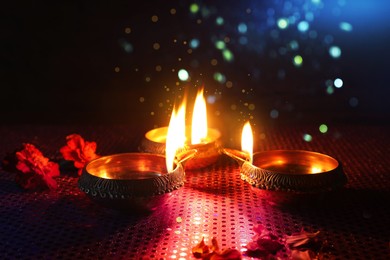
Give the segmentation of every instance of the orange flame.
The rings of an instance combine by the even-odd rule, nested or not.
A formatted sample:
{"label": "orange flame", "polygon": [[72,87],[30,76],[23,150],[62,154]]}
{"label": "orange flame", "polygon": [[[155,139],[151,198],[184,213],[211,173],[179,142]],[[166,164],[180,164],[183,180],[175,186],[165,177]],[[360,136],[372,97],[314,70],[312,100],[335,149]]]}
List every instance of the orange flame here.
{"label": "orange flame", "polygon": [[207,116],[206,101],[203,95],[203,88],[198,91],[194,106],[192,121],[191,136],[191,143],[194,144],[198,144],[203,142],[207,137],[208,126],[207,123]]}
{"label": "orange flame", "polygon": [[242,151],[247,153],[249,157],[249,162],[252,163],[253,161],[253,134],[251,126],[248,120],[244,126],[242,132],[241,143],[241,147]]}
{"label": "orange flame", "polygon": [[177,150],[182,147],[184,147],[186,139],[185,134],[185,119],[186,103],[184,99],[177,112],[175,108],[173,109],[168,128],[167,132],[166,141],[166,164],[167,172],[173,171],[174,167],[174,162]]}

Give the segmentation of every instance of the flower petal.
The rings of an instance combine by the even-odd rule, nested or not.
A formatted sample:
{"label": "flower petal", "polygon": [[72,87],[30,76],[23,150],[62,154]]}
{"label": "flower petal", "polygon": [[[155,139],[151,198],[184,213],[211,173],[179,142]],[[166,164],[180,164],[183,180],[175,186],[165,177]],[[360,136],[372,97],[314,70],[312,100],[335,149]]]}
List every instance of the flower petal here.
{"label": "flower petal", "polygon": [[321,231],[319,231],[312,233],[303,231],[303,232],[292,234],[291,236],[287,236],[286,239],[286,243],[289,247],[294,248],[300,247],[305,245],[313,241],[317,237],[320,232]]}
{"label": "flower petal", "polygon": [[67,141],[67,145],[72,149],[76,149],[82,147],[84,147],[84,140],[80,135],[76,134],[71,134],[66,137]]}
{"label": "flower petal", "polygon": [[205,244],[204,239],[204,237],[203,237],[200,243],[196,245],[196,246],[192,248],[192,252],[194,256],[194,257],[198,258],[202,258],[204,254],[208,254],[210,250],[209,251],[209,247]]}

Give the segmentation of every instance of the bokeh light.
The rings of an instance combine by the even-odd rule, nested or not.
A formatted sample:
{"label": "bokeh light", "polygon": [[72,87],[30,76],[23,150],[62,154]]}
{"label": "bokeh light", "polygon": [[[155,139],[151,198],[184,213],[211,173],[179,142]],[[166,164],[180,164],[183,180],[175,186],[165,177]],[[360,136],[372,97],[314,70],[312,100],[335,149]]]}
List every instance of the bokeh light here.
{"label": "bokeh light", "polygon": [[247,31],[247,25],[244,23],[240,23],[238,26],[238,32],[242,34],[245,34]]}
{"label": "bokeh light", "polygon": [[221,50],[225,49],[226,45],[224,41],[219,40],[219,42],[218,40],[215,44],[215,47],[220,50]]}
{"label": "bokeh light", "polygon": [[322,133],[327,133],[328,131],[328,126],[325,124],[321,124],[319,127],[319,131]]}
{"label": "bokeh light", "polygon": [[299,45],[297,41],[295,40],[291,41],[289,44],[289,48],[290,46],[291,50],[297,50],[299,47]]}
{"label": "bokeh light", "polygon": [[300,32],[305,32],[309,30],[309,23],[306,21],[303,21],[299,22],[297,27]]}
{"label": "bokeh light", "polygon": [[154,43],[153,46],[154,51],[155,50],[159,50],[160,48],[160,44],[158,43]]}
{"label": "bokeh light", "polygon": [[214,79],[218,82],[222,84],[225,83],[226,79],[225,75],[221,74],[223,73],[217,72],[215,73],[214,74]]}
{"label": "bokeh light", "polygon": [[219,16],[219,17],[216,18],[216,24],[219,25],[219,26],[224,24],[224,19],[223,18]]}
{"label": "bokeh light", "polygon": [[186,71],[188,70],[182,69],[181,68],[178,72],[178,78],[182,81],[187,81],[189,78],[189,73]]}
{"label": "bokeh light", "polygon": [[[260,4],[237,3],[233,8],[237,11],[233,15],[217,4],[200,1],[192,2],[182,6],[171,6],[176,16],[169,15],[170,19],[175,19],[174,24],[182,24],[182,17],[187,17],[189,22],[188,30],[168,29],[171,46],[157,36],[152,37],[157,56],[155,57],[154,72],[173,72],[178,77],[174,83],[163,82],[164,86],[171,86],[169,91],[164,87],[164,93],[181,96],[186,87],[204,85],[208,91],[208,102],[213,104],[212,109],[220,111],[212,114],[225,116],[223,106],[228,106],[228,111],[235,111],[236,115],[246,119],[261,116],[277,122],[282,120],[279,114],[283,113],[284,118],[305,118],[310,111],[331,111],[332,107],[342,107],[340,96],[346,92],[335,92],[344,85],[345,76],[339,61],[342,57],[341,46],[345,46],[340,36],[346,37],[353,35],[352,20],[341,14],[349,4],[329,3],[319,0],[304,0],[302,4],[292,0],[279,2],[271,0]],[[127,53],[134,56],[135,43],[134,38],[137,28],[131,23],[131,37],[121,39],[122,48]],[[155,13],[152,19],[160,25],[167,18],[161,13]],[[150,72],[139,66],[140,72],[155,82],[155,77]],[[357,106],[357,98],[348,96],[346,99],[351,107]],[[294,91],[295,95],[280,96],[287,89]],[[175,60],[178,64],[161,62],[168,57]],[[172,107],[165,105],[162,112],[168,113]],[[169,79],[169,75],[161,73],[158,76]],[[320,133],[329,125],[321,124]],[[311,102],[300,102],[302,96]],[[192,82],[184,87],[183,81]],[[260,102],[262,96],[267,102]],[[130,28],[128,24],[122,28]],[[314,102],[319,97],[320,102]],[[312,105],[320,107],[313,109]],[[333,19],[331,24],[328,19]]]}
{"label": "bokeh light", "polygon": [[195,38],[191,40],[190,43],[190,47],[194,49],[198,48],[200,43],[201,42],[197,39]]}
{"label": "bokeh light", "polygon": [[239,43],[243,45],[246,45],[248,42],[248,38],[244,36],[241,36],[239,39]]}
{"label": "bokeh light", "polygon": [[275,109],[273,109],[272,111],[271,109],[270,116],[271,118],[275,119],[279,117],[279,111]]}
{"label": "bokeh light", "polygon": [[303,136],[303,140],[307,142],[311,142],[313,138],[312,137],[310,134],[304,134]]}
{"label": "bokeh light", "polygon": [[194,14],[198,12],[199,10],[199,5],[195,3],[194,3],[190,5],[190,12]]}
{"label": "bokeh light", "polygon": [[214,104],[216,101],[216,96],[212,95],[210,95],[206,97],[206,99],[207,103],[212,104]]}
{"label": "bokeh light", "polygon": [[327,86],[326,90],[327,94],[331,95],[332,94],[334,93],[334,89],[333,86]]}
{"label": "bokeh light", "polygon": [[293,58],[293,62],[296,67],[298,67],[302,66],[303,62],[303,60],[302,56],[298,55],[297,55]]}
{"label": "bokeh light", "polygon": [[230,50],[226,49],[224,50],[223,51],[223,56],[224,60],[228,61],[229,62],[233,61],[234,57],[232,52]]}
{"label": "bokeh light", "polygon": [[337,77],[334,81],[334,86],[337,88],[341,88],[343,86],[343,82],[342,79],[338,78]]}
{"label": "bokeh light", "polygon": [[353,29],[352,25],[350,23],[346,22],[342,22],[339,24],[339,28],[342,30],[347,32],[351,32]]}
{"label": "bokeh light", "polygon": [[[378,80],[390,59],[386,57],[388,34],[381,30],[390,24],[383,16],[385,8],[376,1],[320,0],[209,1],[198,0],[185,2],[173,1],[168,4],[140,2],[139,7],[129,8],[131,4],[125,1],[111,2],[106,11],[103,4],[92,7],[90,17],[79,11],[77,5],[69,5],[66,13],[78,16],[75,20],[62,16],[51,23],[31,22],[35,25],[29,29],[51,26],[50,30],[40,29],[30,46],[22,42],[31,38],[23,29],[19,34],[7,35],[19,40],[14,44],[4,45],[5,76],[10,83],[29,86],[28,77],[37,86],[41,80],[51,92],[57,78],[65,79],[68,74],[77,76],[76,83],[96,91],[96,100],[107,99],[102,110],[133,111],[133,104],[139,104],[138,97],[144,97],[143,111],[148,117],[151,110],[156,114],[153,124],[160,125],[172,111],[175,101],[194,89],[204,85],[206,96],[215,96],[215,101],[210,108],[210,115],[216,115],[215,111],[228,120],[245,120],[253,117],[258,124],[309,121],[318,126],[325,121],[329,125],[348,113],[353,114],[353,120],[365,109],[371,109],[383,115],[389,109],[384,95],[378,94],[388,89],[382,79]],[[31,86],[19,103],[28,104],[29,93],[35,92]],[[377,39],[378,47],[368,44],[377,33],[382,35]],[[7,73],[18,67],[21,71],[7,77]],[[23,72],[27,79],[19,79],[15,75]],[[34,62],[37,57],[47,59],[41,62]],[[9,32],[14,31],[17,26],[11,24]],[[100,17],[101,12],[107,12],[107,18]],[[45,91],[38,86],[38,92],[47,95]],[[50,55],[39,55],[45,49]],[[367,73],[360,73],[363,64]],[[73,23],[60,22],[66,18]],[[85,100],[84,91],[79,98]],[[28,49],[17,48],[21,44]],[[73,85],[63,82],[64,87]]]}
{"label": "bokeh light", "polygon": [[129,53],[133,52],[134,48],[132,44],[127,41],[123,40],[121,41],[120,42],[120,43],[124,51],[129,54]]}
{"label": "bokeh light", "polygon": [[349,99],[349,103],[351,107],[357,107],[359,103],[359,101],[356,97],[352,97]]}
{"label": "bokeh light", "polygon": [[329,52],[330,56],[336,59],[340,57],[341,55],[341,49],[337,46],[332,46],[329,48]]}
{"label": "bokeh light", "polygon": [[283,30],[287,28],[289,24],[289,23],[288,19],[284,18],[280,18],[279,20],[278,18],[277,24],[279,28]]}

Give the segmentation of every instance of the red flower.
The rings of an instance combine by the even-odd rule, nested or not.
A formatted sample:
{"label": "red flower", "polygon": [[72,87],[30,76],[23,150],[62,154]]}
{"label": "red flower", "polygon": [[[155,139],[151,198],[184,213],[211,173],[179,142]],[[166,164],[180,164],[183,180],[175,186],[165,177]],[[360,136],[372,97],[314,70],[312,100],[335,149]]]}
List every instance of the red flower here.
{"label": "red flower", "polygon": [[97,147],[96,142],[91,142],[85,141],[79,134],[73,134],[66,137],[67,141],[67,145],[63,146],[60,151],[64,159],[67,160],[74,161],[74,166],[79,169],[78,174],[81,175],[82,170],[85,165],[90,161],[99,157],[95,152]]}
{"label": "red flower", "polygon": [[24,147],[22,151],[16,152],[17,163],[15,168],[20,171],[18,171],[16,177],[16,182],[20,184],[23,188],[31,190],[42,189],[42,188],[57,189],[57,182],[52,178],[60,175],[58,163],[50,162],[48,158],[44,157],[42,153],[33,145],[28,143],[23,145]]}

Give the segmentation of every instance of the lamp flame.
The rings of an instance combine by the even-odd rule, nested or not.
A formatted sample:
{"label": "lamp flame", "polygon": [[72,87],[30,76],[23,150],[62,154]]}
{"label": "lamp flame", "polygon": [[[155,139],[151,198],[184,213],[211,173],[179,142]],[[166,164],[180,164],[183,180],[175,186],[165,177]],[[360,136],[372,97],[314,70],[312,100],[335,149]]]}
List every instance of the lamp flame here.
{"label": "lamp flame", "polygon": [[194,105],[193,115],[192,119],[191,138],[191,143],[194,144],[198,144],[205,140],[207,136],[208,127],[207,124],[207,116],[206,101],[203,95],[203,88],[199,90],[198,91],[197,96]]}
{"label": "lamp flame", "polygon": [[248,120],[244,126],[242,132],[241,143],[241,147],[242,151],[247,153],[249,157],[249,162],[252,163],[253,161],[253,134],[251,126]]}
{"label": "lamp flame", "polygon": [[166,141],[166,164],[167,172],[173,171],[174,167],[174,161],[176,153],[179,148],[184,147],[186,139],[185,134],[185,119],[186,103],[184,99],[177,112],[175,108],[173,109],[168,128],[167,132]]}

